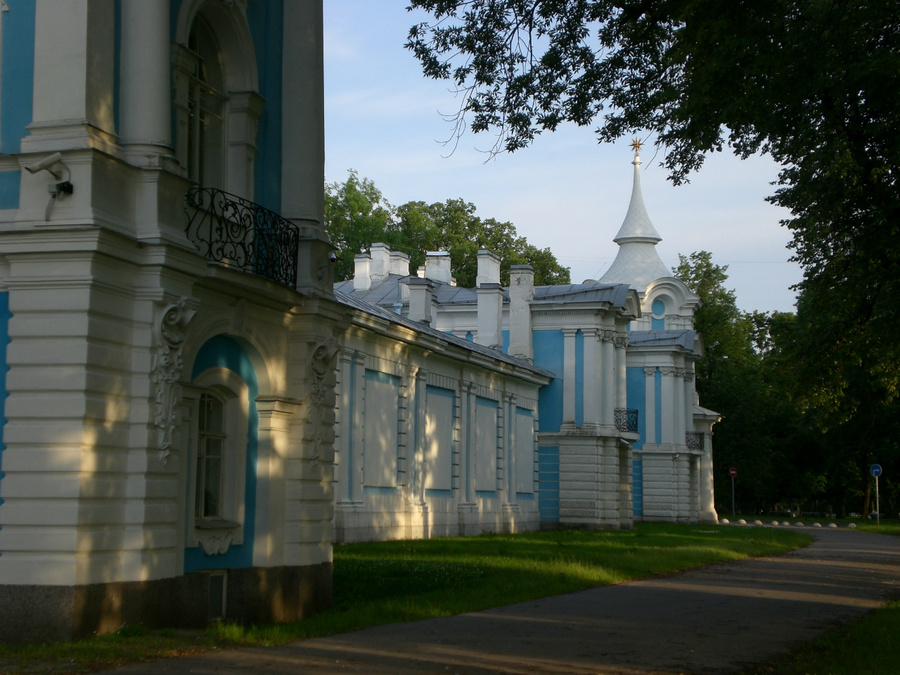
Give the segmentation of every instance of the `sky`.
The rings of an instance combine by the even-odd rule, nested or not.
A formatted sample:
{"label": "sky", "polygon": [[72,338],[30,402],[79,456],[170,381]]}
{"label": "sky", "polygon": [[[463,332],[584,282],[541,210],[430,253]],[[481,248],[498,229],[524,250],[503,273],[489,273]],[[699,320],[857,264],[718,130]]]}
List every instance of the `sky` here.
{"label": "sky", "polygon": [[[511,222],[532,245],[550,249],[562,265],[570,268],[573,283],[599,278],[613,261],[618,249],[613,240],[626,214],[633,182],[631,138],[612,144],[598,144],[592,127],[570,126],[539,136],[530,148],[489,158],[484,151],[493,145],[493,137],[466,132],[456,145],[444,143],[453,136],[453,125],[445,118],[459,107],[449,83],[426,79],[412,53],[403,47],[410,26],[429,17],[406,11],[407,0],[324,0],[326,182],[344,182],[351,168],[372,181],[387,201],[396,206],[412,201],[437,202],[460,198],[475,205],[477,216]],[[714,263],[727,268],[726,288],[735,292],[739,309],[746,311],[793,311],[797,294],[789,288],[803,279],[799,265],[789,261],[789,231],[779,224],[789,213],[764,201],[773,191],[779,167],[765,156],[741,160],[727,153],[716,153],[682,187],[671,184],[651,144],[642,150],[641,184],[648,215],[662,238],[656,249],[669,269],[678,264],[678,255],[708,250]]]}

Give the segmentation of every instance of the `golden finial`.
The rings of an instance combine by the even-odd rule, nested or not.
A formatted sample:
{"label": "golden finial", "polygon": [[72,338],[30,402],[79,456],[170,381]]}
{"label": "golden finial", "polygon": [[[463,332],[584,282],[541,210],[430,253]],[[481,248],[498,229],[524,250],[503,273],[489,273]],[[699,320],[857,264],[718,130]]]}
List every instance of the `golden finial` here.
{"label": "golden finial", "polygon": [[636,137],[632,139],[631,145],[636,157],[639,155],[640,150],[642,146],[642,141]]}

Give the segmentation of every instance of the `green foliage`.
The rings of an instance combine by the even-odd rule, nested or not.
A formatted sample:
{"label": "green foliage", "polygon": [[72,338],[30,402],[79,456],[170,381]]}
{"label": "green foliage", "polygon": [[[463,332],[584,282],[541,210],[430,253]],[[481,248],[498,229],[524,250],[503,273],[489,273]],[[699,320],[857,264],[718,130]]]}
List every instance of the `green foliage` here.
{"label": "green foliage", "polygon": [[728,471],[733,465],[738,468],[739,478],[735,485],[737,502],[752,512],[782,508],[798,509],[800,505],[813,504],[827,492],[826,467],[822,461],[820,434],[809,426],[796,401],[792,355],[785,358],[784,344],[790,345],[796,323],[794,314],[743,313],[738,309],[734,292],[725,288],[728,267],[715,265],[709,252],[701,251],[687,256],[679,255],[679,264],[672,272],[700,297],[702,304],[695,313],[695,328],[702,334],[705,353],[696,366],[697,386],[703,405],[720,413],[724,419],[715,426],[714,458],[716,493],[723,513],[730,513],[731,481]]}
{"label": "green foliage", "polygon": [[535,284],[542,285],[569,283],[569,269],[560,265],[549,249],[538,249],[519,236],[511,223],[477,217],[476,206],[461,199],[450,199],[443,203],[410,202],[395,208],[386,201],[370,179],[360,179],[357,172],[351,170],[346,182],[327,184],[325,194],[325,227],[338,251],[338,260],[335,270],[335,280],[352,278],[354,271],[354,256],[377,242],[385,243],[394,250],[409,254],[412,271],[424,264],[426,251],[444,250],[450,254],[452,271],[460,287],[474,287],[476,279],[478,250],[486,248],[501,258],[501,283],[509,284],[509,265],[531,264],[535,272]]}
{"label": "green foliage", "polygon": [[373,242],[380,241],[385,243],[384,238],[394,220],[394,208],[386,200],[370,179],[359,177],[356,171],[350,170],[347,180],[342,183],[333,183],[325,185],[325,226],[333,245],[337,248],[338,254],[334,273],[337,280],[352,278],[354,269],[354,256],[368,248]]}
{"label": "green foliage", "polygon": [[784,656],[766,664],[750,666],[741,671],[741,675],[806,675],[814,673],[833,675],[856,675],[860,673],[894,673],[900,660],[900,642],[896,639],[900,626],[900,602],[894,602],[850,624],[833,629],[824,635]]}
{"label": "green foliage", "polygon": [[[806,484],[821,485],[816,476],[829,475],[829,488],[841,502],[858,492],[870,497],[872,485],[864,479],[867,462],[881,461],[894,477],[900,472],[900,368],[900,155],[900,3],[887,1],[743,0],[715,3],[698,0],[566,0],[411,0],[411,5],[431,12],[436,21],[412,27],[408,43],[427,76],[451,80],[462,92],[457,130],[492,131],[497,139],[494,151],[515,151],[561,123],[598,124],[598,139],[608,141],[646,129],[666,151],[664,163],[677,183],[701,166],[705,155],[728,147],[741,157],[764,151],[782,166],[772,202],[789,209],[794,257],[804,268],[796,323],[776,327],[776,361],[795,377],[796,387],[779,381],[790,414],[802,413],[807,427],[801,447],[787,443],[797,440],[782,432],[778,449],[761,441],[767,463],[787,448],[794,466],[816,465]],[[718,306],[727,316],[707,318],[725,333],[708,336],[708,347],[734,357],[727,330],[740,328],[726,302]],[[781,322],[774,317],[751,317],[757,350],[768,321]],[[765,379],[748,382],[748,388],[775,386],[767,355]],[[825,463],[815,461],[817,446],[827,449]],[[761,418],[757,426],[765,436],[768,420]],[[708,363],[725,369],[721,360]]]}

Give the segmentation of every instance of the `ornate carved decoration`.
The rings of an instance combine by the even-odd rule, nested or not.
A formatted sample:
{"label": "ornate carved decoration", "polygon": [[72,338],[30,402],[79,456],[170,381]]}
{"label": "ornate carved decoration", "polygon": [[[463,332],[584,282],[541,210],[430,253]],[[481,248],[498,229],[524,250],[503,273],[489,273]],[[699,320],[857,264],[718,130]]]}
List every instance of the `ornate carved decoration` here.
{"label": "ornate carved decoration", "polygon": [[198,543],[206,555],[221,555],[227,552],[233,541],[233,531],[214,530],[214,531],[197,531]]}
{"label": "ornate carved decoration", "polygon": [[155,388],[155,402],[154,423],[157,428],[159,460],[164,466],[172,449],[173,434],[177,424],[176,415],[176,408],[181,396],[180,380],[183,368],[182,351],[188,324],[196,313],[187,306],[187,298],[182,298],[175,304],[170,306],[164,311],[156,336],[156,343],[151,370],[151,379]]}
{"label": "ornate carved decoration", "polygon": [[657,367],[653,366],[645,366],[643,370],[644,370],[644,374],[647,376],[654,376],[657,370]]}
{"label": "ornate carved decoration", "polygon": [[323,453],[323,424],[326,418],[325,414],[326,408],[333,407],[329,404],[328,397],[334,393],[334,366],[339,350],[337,346],[329,344],[320,344],[313,352],[310,363],[312,374],[310,392],[310,409],[308,429],[312,433],[305,436],[312,446],[311,459],[313,466],[317,466]]}

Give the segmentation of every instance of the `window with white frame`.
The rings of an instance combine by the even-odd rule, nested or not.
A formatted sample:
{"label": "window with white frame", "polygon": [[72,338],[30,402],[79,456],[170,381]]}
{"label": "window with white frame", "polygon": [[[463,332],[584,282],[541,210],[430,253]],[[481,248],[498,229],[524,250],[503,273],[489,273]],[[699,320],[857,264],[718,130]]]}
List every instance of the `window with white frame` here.
{"label": "window with white frame", "polygon": [[222,399],[214,393],[202,393],[199,400],[197,441],[196,496],[195,514],[197,518],[223,518],[223,464],[227,435],[225,428],[225,405]]}
{"label": "window with white frame", "polygon": [[188,79],[187,167],[188,177],[194,182],[206,187],[224,188],[224,117],[226,97],[224,91],[225,84],[219,49],[212,29],[203,17],[196,17],[189,36],[188,48],[193,56],[193,71]]}
{"label": "window with white frame", "polygon": [[188,486],[191,520],[187,529],[188,546],[200,546],[209,555],[224,553],[230,546],[242,544],[245,516],[246,471],[249,415],[249,388],[237,374],[225,368],[211,368],[195,378],[191,385],[185,387],[184,398],[190,414],[190,482]]}
{"label": "window with white frame", "polygon": [[253,178],[258,122],[265,101],[259,93],[255,51],[245,14],[246,8],[242,3],[227,3],[209,0],[185,0],[179,13],[173,60],[175,131],[175,154],[191,181],[205,188],[216,188],[253,200]]}

